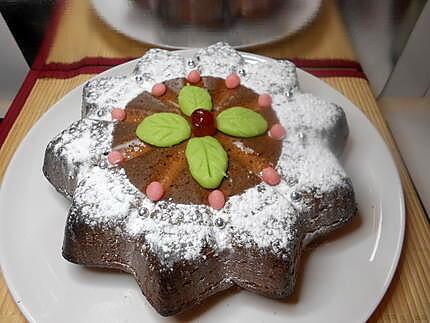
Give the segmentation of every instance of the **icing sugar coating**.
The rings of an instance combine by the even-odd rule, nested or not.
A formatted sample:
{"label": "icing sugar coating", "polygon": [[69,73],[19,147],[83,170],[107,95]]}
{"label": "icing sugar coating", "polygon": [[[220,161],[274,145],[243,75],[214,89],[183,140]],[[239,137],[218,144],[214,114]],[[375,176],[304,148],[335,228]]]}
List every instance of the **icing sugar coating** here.
{"label": "icing sugar coating", "polygon": [[[298,87],[295,66],[289,61],[248,62],[236,51],[226,44],[219,43],[198,51],[190,58],[185,58],[174,52],[159,50],[150,50],[139,62],[130,76],[99,79],[88,83],[84,88],[83,119],[78,124],[102,123],[100,136],[94,134],[85,127],[73,136],[69,134],[71,127],[53,141],[54,150],[48,147],[46,173],[55,168],[55,177],[67,177],[69,173],[74,173],[75,185],[64,188],[62,181],[55,182],[50,179],[56,187],[73,201],[66,230],[73,230],[74,223],[83,223],[91,227],[99,226],[114,229],[127,238],[143,237],[149,248],[160,260],[163,265],[169,268],[176,262],[182,260],[199,260],[204,247],[219,252],[230,250],[236,246],[256,247],[273,252],[292,264],[302,240],[309,241],[315,235],[348,220],[352,215],[354,207],[351,184],[336,156],[342,151],[348,131],[345,116],[342,109],[310,94],[302,93]],[[241,70],[241,83],[260,94],[269,94],[272,99],[272,107],[289,136],[282,141],[282,152],[277,165],[273,165],[280,177],[280,185],[273,186],[263,183],[229,198],[223,209],[215,210],[205,205],[174,204],[164,200],[153,202],[130,183],[121,168],[106,167],[103,152],[110,149],[112,138],[111,112],[114,107],[124,106],[142,91],[150,91],[154,83],[185,76],[190,70],[186,59],[191,59],[202,76],[226,77]],[[346,210],[337,210],[335,202],[349,197],[351,203]],[[234,145],[252,154],[253,150],[238,138]],[[316,220],[308,217],[315,206],[321,210]],[[215,221],[222,221],[225,225],[221,227],[216,225]],[[313,199],[319,199],[319,206],[313,204]]]}
{"label": "icing sugar coating", "polygon": [[68,129],[64,130],[51,141],[48,145],[45,154],[45,158],[43,171],[48,180],[64,195],[69,199],[72,198],[76,185],[82,175],[86,173],[87,169],[104,159],[104,153],[108,153],[111,149],[112,133],[114,127],[114,123],[84,118],[71,124]]}

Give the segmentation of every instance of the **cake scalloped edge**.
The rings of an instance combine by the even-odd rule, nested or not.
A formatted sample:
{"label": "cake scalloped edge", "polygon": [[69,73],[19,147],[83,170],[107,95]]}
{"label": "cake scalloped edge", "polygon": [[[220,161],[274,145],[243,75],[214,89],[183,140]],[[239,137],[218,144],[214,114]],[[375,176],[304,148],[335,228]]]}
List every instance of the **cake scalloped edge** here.
{"label": "cake scalloped edge", "polygon": [[[71,261],[83,264],[107,267],[119,267],[133,273],[142,287],[142,278],[127,260],[106,262],[103,258],[98,262],[90,261],[87,255],[76,249],[86,244],[79,242],[80,228],[85,227],[91,232],[111,231],[128,243],[141,245],[141,255],[158,258],[159,270],[169,272],[179,263],[201,263],[206,261],[204,250],[210,249],[214,255],[234,254],[238,250],[253,250],[276,257],[290,273],[283,281],[272,297],[289,295],[293,290],[297,264],[303,246],[318,236],[327,234],[350,220],[357,213],[352,185],[338,160],[348,136],[346,117],[342,108],[299,90],[295,66],[289,61],[264,61],[249,62],[239,53],[223,42],[198,51],[188,59],[178,53],[157,49],[149,50],[129,76],[96,79],[87,83],[83,92],[82,118],[60,134],[49,143],[45,154],[44,173],[57,190],[72,201],[67,223],[63,251],[64,256]],[[105,154],[110,149],[114,122],[109,115],[113,108],[123,107],[141,92],[150,90],[153,84],[186,75],[192,69],[198,69],[202,76],[225,77],[233,72],[240,74],[242,84],[259,93],[270,93],[273,99],[272,106],[288,134],[283,143],[281,155],[276,167],[282,178],[281,184],[275,187],[262,183],[230,198],[223,209],[215,210],[205,205],[177,205],[168,201],[152,202],[130,183],[122,170],[108,165]],[[230,277],[226,268],[224,280],[252,290],[252,283],[242,283],[240,277]],[[153,301],[153,305],[160,311],[162,306]]]}

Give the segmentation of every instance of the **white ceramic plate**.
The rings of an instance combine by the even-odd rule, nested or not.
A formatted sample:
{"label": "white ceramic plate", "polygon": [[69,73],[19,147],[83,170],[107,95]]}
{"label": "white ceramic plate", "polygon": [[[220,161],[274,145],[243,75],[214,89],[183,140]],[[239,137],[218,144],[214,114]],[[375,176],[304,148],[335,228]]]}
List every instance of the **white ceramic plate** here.
{"label": "white ceramic plate", "polygon": [[[377,306],[389,285],[397,265],[402,246],[405,220],[403,195],[399,177],[390,153],[377,131],[360,111],[348,100],[325,83],[300,69],[298,73],[302,89],[313,93],[344,107],[350,127],[350,136],[344,156],[345,167],[352,179],[361,216],[354,223],[342,230],[304,257],[296,295],[286,301],[275,301],[243,291],[225,294],[211,299],[193,311],[194,315],[182,316],[181,320],[187,321],[193,319],[200,322],[286,322],[358,322],[366,320]],[[24,314],[32,322],[138,322],[163,321],[178,322],[178,318],[163,318],[156,313],[145,299],[132,277],[128,274],[90,269],[68,263],[61,256],[63,233],[69,202],[59,195],[44,178],[41,171],[45,147],[51,138],[80,117],[82,86],[78,86],[63,98],[43,116],[31,130],[20,146],[9,166],[0,193],[0,257],[3,273],[13,296]],[[103,76],[123,75],[131,71],[136,62],[129,62],[105,72]],[[244,53],[247,60],[254,61],[267,59]]]}
{"label": "white ceramic plate", "polygon": [[236,48],[242,48],[260,45],[278,40],[293,34],[311,22],[318,12],[321,5],[321,0],[289,0],[287,5],[283,6],[272,18],[263,20],[238,20],[234,25],[219,29],[211,29],[194,26],[168,26],[156,16],[144,9],[133,0],[92,0],[93,6],[100,17],[111,27],[129,37],[139,41],[167,48],[188,48],[205,47],[219,41],[224,41]]}

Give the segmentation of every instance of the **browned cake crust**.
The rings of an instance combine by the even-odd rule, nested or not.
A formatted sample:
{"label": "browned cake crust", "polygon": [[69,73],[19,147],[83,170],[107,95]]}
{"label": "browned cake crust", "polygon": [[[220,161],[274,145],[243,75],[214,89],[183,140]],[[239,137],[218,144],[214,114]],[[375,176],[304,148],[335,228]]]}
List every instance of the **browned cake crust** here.
{"label": "browned cake crust", "polygon": [[[203,301],[210,296],[236,285],[244,289],[272,298],[285,298],[293,293],[297,275],[297,269],[302,249],[306,243],[318,237],[323,236],[348,222],[351,214],[355,214],[356,210],[352,191],[340,188],[318,200],[309,202],[316,204],[311,214],[302,214],[302,220],[298,224],[297,231],[291,248],[274,252],[270,249],[264,249],[253,246],[245,246],[238,244],[231,250],[219,253],[209,247],[205,248],[197,261],[178,260],[170,268],[159,262],[160,258],[151,252],[143,236],[139,236],[134,239],[125,239],[123,234],[118,232],[118,227],[96,227],[89,229],[88,225],[79,221],[75,221],[76,217],[70,217],[66,227],[63,249],[63,257],[69,261],[81,265],[115,269],[119,269],[134,275],[148,301],[163,316],[173,315],[187,310]],[[327,211],[331,212],[322,225],[318,215]],[[305,226],[309,226],[309,231],[305,231]],[[79,211],[72,207],[72,212]]]}
{"label": "browned cake crust", "polygon": [[[169,52],[157,50],[149,53],[130,77],[93,81],[84,89],[84,117],[73,124],[50,142],[45,153],[44,174],[57,190],[72,201],[65,229],[63,255],[68,261],[81,265],[124,270],[133,275],[149,302],[162,315],[171,315],[184,311],[223,290],[236,286],[273,298],[285,298],[293,292],[303,248],[316,237],[323,236],[347,223],[357,211],[351,182],[336,159],[342,151],[348,135],[348,127],[343,109],[290,86],[295,83],[292,63],[255,63],[248,65],[237,59],[243,68],[242,86],[233,90],[226,89],[222,78],[204,77],[199,85],[208,89],[213,100],[215,114],[232,105],[245,106],[262,114],[270,125],[280,122],[288,132],[284,141],[275,141],[266,135],[240,140],[243,150],[232,143],[234,139],[218,132],[215,136],[229,153],[228,176],[219,187],[228,198],[224,208],[216,211],[207,205],[207,190],[197,185],[189,174],[183,155],[185,143],[169,148],[157,148],[147,145],[138,149],[127,149],[123,163],[117,166],[106,164],[107,152],[136,140],[135,130],[140,121],[151,113],[168,111],[178,113],[176,95],[184,84],[183,71],[180,67],[174,77],[166,77],[167,94],[157,99],[145,91],[125,93],[123,84],[140,89],[142,80],[151,85],[158,70],[150,71],[151,64],[165,65],[166,57],[174,63],[183,59]],[[213,68],[207,75],[229,75],[231,66],[230,60],[238,55],[224,43],[199,51],[195,62],[204,62],[213,58],[213,66],[206,62],[199,69]],[[165,197],[159,202],[150,202],[143,192],[148,183],[154,180],[160,181],[167,188]],[[113,122],[106,118],[114,104],[106,100],[105,92],[124,104],[127,117],[123,122]],[[283,181],[275,187],[260,180],[260,170],[269,164],[278,170]],[[273,96],[272,110],[259,110],[256,92],[270,92]],[[179,64],[169,63],[168,75]]]}

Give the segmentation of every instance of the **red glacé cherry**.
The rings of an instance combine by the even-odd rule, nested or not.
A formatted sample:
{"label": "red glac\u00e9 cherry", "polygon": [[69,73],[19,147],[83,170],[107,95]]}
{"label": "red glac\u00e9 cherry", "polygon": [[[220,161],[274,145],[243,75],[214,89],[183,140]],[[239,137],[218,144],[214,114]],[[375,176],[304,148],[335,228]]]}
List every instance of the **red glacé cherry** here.
{"label": "red glac\u00e9 cherry", "polygon": [[192,113],[191,117],[191,121],[193,129],[193,133],[196,137],[211,136],[216,133],[215,121],[212,113],[206,110],[202,109],[197,109]]}

